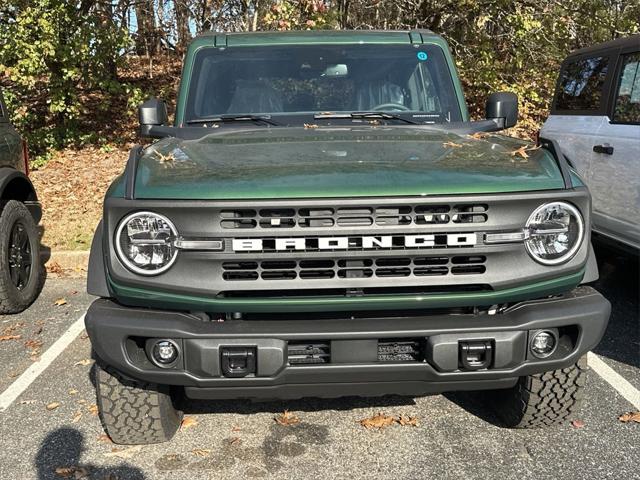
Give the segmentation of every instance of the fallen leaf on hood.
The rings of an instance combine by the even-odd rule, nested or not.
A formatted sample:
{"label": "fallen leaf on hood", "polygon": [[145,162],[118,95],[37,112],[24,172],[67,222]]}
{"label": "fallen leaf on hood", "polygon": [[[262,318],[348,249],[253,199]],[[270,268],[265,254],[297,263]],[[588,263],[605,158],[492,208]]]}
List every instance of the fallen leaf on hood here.
{"label": "fallen leaf on hood", "polygon": [[67,304],[67,302],[65,298],[59,298],[61,299],[57,299],[54,303],[54,305],[59,306],[61,306]]}
{"label": "fallen leaf on hood", "polygon": [[300,423],[300,419],[296,415],[286,410],[280,415],[273,418],[279,424],[284,426],[288,426]]}
{"label": "fallen leaf on hood", "polygon": [[137,454],[143,447],[143,445],[136,445],[121,450],[117,449],[114,451],[104,454],[105,457],[115,457],[123,459],[127,459],[131,458]]}
{"label": "fallen leaf on hood", "polygon": [[417,417],[412,417],[404,415],[401,414],[397,419],[396,422],[402,426],[412,426],[416,427],[419,426]]}
{"label": "fallen leaf on hood", "polygon": [[187,416],[185,417],[184,417],[181,423],[181,429],[186,429],[198,425],[198,422],[196,418],[191,416]]}
{"label": "fallen leaf on hood", "polygon": [[50,411],[56,409],[60,406],[60,403],[58,402],[53,402],[46,405],[46,409]]}
{"label": "fallen leaf on hood", "polygon": [[211,452],[211,450],[209,449],[194,449],[193,451],[192,449],[192,454],[199,457],[204,457],[208,456]]}
{"label": "fallen leaf on hood", "polygon": [[620,422],[626,423],[631,422],[640,423],[640,411],[635,411],[637,412],[628,412],[622,415],[618,418]]}
{"label": "fallen leaf on hood", "polygon": [[1,336],[0,337],[0,341],[1,341],[17,340],[21,338],[21,335],[3,335]]}
{"label": "fallen leaf on hood", "polygon": [[315,129],[320,127],[316,124],[311,124],[305,123],[304,126],[305,129]]}
{"label": "fallen leaf on hood", "polygon": [[526,160],[529,156],[527,152],[527,146],[523,146],[511,152],[510,153],[511,156],[516,156],[516,155],[520,156]]}
{"label": "fallen leaf on hood", "polygon": [[375,428],[380,430],[388,426],[393,424],[396,420],[394,417],[385,415],[381,413],[379,413],[376,415],[359,421],[360,424],[367,429]]}
{"label": "fallen leaf on hood", "polygon": [[93,404],[88,407],[87,408],[90,414],[95,416],[98,415],[98,406],[95,404]]}
{"label": "fallen leaf on hood", "polygon": [[462,146],[464,145],[449,141],[443,143],[443,147],[456,148],[457,148],[464,147]]}
{"label": "fallen leaf on hood", "polygon": [[584,421],[577,419],[576,419],[571,422],[571,424],[572,426],[577,429],[583,428],[585,425]]}
{"label": "fallen leaf on hood", "polygon": [[92,360],[90,359],[83,359],[85,360],[81,360],[75,363],[74,362],[74,366],[86,366],[90,364],[91,364]]}
{"label": "fallen leaf on hood", "polygon": [[476,132],[468,136],[469,138],[476,139],[483,139],[489,136],[489,133],[485,132]]}

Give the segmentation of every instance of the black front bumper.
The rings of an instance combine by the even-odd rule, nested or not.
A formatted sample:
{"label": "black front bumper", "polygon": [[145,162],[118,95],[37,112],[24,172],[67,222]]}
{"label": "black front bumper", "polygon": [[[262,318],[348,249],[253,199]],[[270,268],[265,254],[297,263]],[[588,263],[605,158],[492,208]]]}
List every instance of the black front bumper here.
{"label": "black front bumper", "polygon": [[[95,300],[84,320],[94,349],[100,359],[130,377],[161,384],[183,386],[187,395],[193,398],[285,398],[396,394],[419,395],[448,391],[507,388],[515,384],[517,377],[567,367],[598,344],[605,330],[610,312],[610,303],[591,287],[580,287],[561,297],[519,303],[500,314],[442,314],[365,318],[310,318],[307,314],[296,320],[233,320],[222,322],[203,321],[199,317],[185,313],[125,307],[106,299]],[[243,378],[226,378],[220,366],[222,349],[235,346],[247,347],[256,351],[256,372]],[[328,364],[291,365],[288,358],[288,342],[326,342],[332,346]],[[421,359],[414,361],[378,362],[378,344],[386,340],[417,339],[423,346]],[[487,341],[493,346],[492,360],[488,368],[469,372],[460,366],[460,343]],[[159,368],[148,360],[144,346],[147,339],[172,339],[180,346],[180,358],[171,368]],[[557,350],[547,359],[537,359],[528,350],[531,333],[540,329],[557,329],[559,341]]]}

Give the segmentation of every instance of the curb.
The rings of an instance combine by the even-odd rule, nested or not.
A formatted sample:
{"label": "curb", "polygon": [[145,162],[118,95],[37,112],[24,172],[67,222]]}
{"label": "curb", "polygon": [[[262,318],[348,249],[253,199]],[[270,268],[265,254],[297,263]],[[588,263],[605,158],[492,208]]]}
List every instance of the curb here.
{"label": "curb", "polygon": [[67,277],[78,276],[82,277],[86,275],[89,257],[89,251],[44,251],[41,256],[42,260],[46,265],[48,273]]}

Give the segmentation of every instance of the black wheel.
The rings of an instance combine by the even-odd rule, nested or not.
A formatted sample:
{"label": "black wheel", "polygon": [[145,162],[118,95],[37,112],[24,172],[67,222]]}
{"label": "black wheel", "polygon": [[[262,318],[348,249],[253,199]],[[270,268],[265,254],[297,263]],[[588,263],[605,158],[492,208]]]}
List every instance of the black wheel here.
{"label": "black wheel", "polygon": [[114,443],[131,445],[160,443],[170,440],[179,428],[182,420],[182,413],[175,408],[168,388],[154,384],[131,379],[107,367],[102,367],[95,363],[95,376],[98,408],[101,421],[106,432]]}
{"label": "black wheel", "polygon": [[38,297],[44,283],[44,267],[40,259],[40,243],[36,224],[30,213],[23,204],[13,199],[3,204],[0,216],[0,313],[5,314],[22,312]]}
{"label": "black wheel", "polygon": [[562,423],[570,419],[579,409],[581,405],[588,367],[585,355],[577,363],[569,367],[529,376],[521,377],[516,385],[511,389],[494,392],[497,412],[507,426],[514,428],[533,428],[553,425]]}

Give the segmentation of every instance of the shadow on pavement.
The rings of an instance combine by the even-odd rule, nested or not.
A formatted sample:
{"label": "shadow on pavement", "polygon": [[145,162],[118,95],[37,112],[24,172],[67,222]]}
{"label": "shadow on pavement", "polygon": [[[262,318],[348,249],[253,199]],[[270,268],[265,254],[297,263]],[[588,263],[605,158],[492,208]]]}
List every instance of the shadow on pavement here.
{"label": "shadow on pavement", "polygon": [[[35,460],[35,465],[38,480],[58,480],[62,478],[85,478],[82,473],[86,472],[86,478],[112,478],[132,480],[143,480],[145,477],[141,469],[125,464],[114,466],[104,467],[81,463],[81,456],[85,450],[84,443],[84,437],[81,432],[73,428],[66,427],[57,429],[48,434],[41,444]],[[57,471],[55,469],[68,469]]]}
{"label": "shadow on pavement", "polygon": [[416,405],[413,397],[406,397],[394,395],[367,398],[363,397],[345,397],[333,399],[309,398],[290,400],[256,401],[244,400],[217,400],[213,401],[184,399],[180,408],[187,414],[231,413],[245,415],[268,412],[273,413],[280,413],[286,410],[309,412],[332,410],[350,410],[358,408],[381,408]]}
{"label": "shadow on pavement", "polygon": [[594,243],[595,250],[599,268],[600,278],[593,286],[612,303],[612,311],[608,327],[601,342],[594,350],[597,354],[640,369],[640,257],[625,253],[609,248],[604,244]]}

